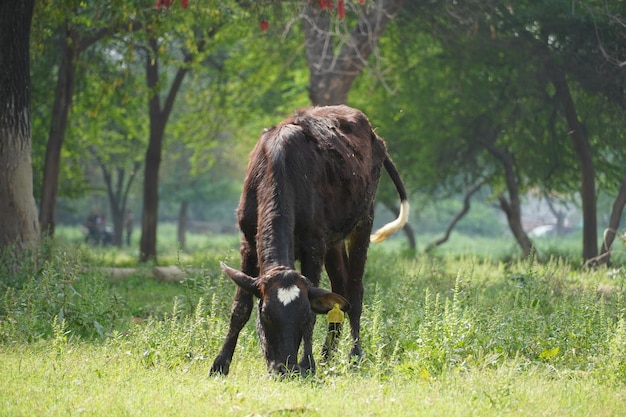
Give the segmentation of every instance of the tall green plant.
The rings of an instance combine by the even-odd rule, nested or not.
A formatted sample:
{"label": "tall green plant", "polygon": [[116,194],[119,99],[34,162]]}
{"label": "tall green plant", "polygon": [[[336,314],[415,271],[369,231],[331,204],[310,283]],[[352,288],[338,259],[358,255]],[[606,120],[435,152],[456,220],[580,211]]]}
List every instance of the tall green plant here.
{"label": "tall green plant", "polygon": [[52,249],[50,257],[38,268],[35,263],[25,263],[21,273],[22,281],[6,288],[0,306],[0,338],[3,343],[16,343],[31,342],[52,337],[59,326],[73,336],[90,338],[95,337],[107,337],[117,323],[119,305],[112,292],[104,275],[84,270],[84,266],[80,260],[80,252],[73,256],[63,250]]}

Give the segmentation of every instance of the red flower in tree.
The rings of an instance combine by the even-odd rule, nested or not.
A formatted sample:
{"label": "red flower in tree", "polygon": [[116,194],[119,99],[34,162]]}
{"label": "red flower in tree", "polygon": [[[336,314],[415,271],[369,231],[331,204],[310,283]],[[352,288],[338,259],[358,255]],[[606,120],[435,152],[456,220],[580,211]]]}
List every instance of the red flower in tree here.
{"label": "red flower in tree", "polygon": [[344,0],[338,0],[337,5],[337,11],[339,19],[344,19],[345,17],[345,5]]}
{"label": "red flower in tree", "polygon": [[161,7],[169,8],[171,4],[171,0],[157,0],[154,7],[158,9],[163,8]]}
{"label": "red flower in tree", "polygon": [[264,19],[260,21],[260,28],[262,31],[266,31],[269,27],[269,24],[267,20]]}
{"label": "red flower in tree", "polygon": [[[172,5],[173,1],[174,0],[156,0],[154,7],[157,9],[164,8],[162,7],[168,8]],[[181,0],[181,7],[185,10],[188,6],[188,0]]]}

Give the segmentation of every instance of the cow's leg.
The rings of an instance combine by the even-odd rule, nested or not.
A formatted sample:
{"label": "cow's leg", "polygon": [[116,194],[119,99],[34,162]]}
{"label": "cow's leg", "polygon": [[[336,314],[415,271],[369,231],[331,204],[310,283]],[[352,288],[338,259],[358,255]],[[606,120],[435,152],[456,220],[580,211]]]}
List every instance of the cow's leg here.
{"label": "cow's leg", "polygon": [[[301,254],[300,258],[302,274],[309,279],[314,286],[319,286],[320,277],[323,263],[325,249],[322,241],[318,243],[312,244],[301,250]],[[301,372],[306,373],[315,373],[315,364],[312,345],[313,332],[316,321],[316,314],[311,311],[310,320],[303,330],[303,334],[302,338],[303,344],[302,356],[299,364]],[[315,251],[310,249],[315,247]]]}
{"label": "cow's leg", "polygon": [[353,345],[351,352],[352,357],[360,358],[362,355],[360,344],[360,321],[362,312],[363,294],[363,277],[366,263],[372,225],[372,216],[367,220],[362,222],[353,230],[348,239],[348,275],[345,282],[346,286],[346,297],[351,305],[349,315]]}
{"label": "cow's leg", "polygon": [[[213,363],[211,370],[211,374],[228,374],[230,365],[240,332],[249,319],[253,308],[253,295],[237,285],[237,290],[232,307],[228,332],[223,345],[219,353]],[[259,271],[258,268],[255,248],[250,246],[244,241],[241,248],[242,260],[242,271],[251,276],[258,276]]]}
{"label": "cow's leg", "polygon": [[253,295],[237,286],[237,290],[232,308],[229,325],[229,329],[223,345],[218,355],[214,361],[211,370],[212,374],[218,373],[223,374],[228,374],[231,361],[240,332],[249,319],[253,306]]}
{"label": "cow's leg", "polygon": [[[348,262],[347,255],[345,247],[345,243],[342,241],[329,248],[325,258],[325,267],[329,277],[331,285],[331,289],[333,292],[346,297],[345,287],[348,276],[347,268]],[[325,342],[322,351],[323,359],[329,359],[336,347],[342,328],[342,323],[329,323]]]}
{"label": "cow's leg", "polygon": [[316,317],[315,313],[311,313],[309,320],[303,329],[303,334],[302,339],[303,345],[302,354],[301,358],[299,362],[299,369],[302,374],[308,374],[306,373],[315,374],[316,366],[313,354],[312,344],[312,340],[313,332],[316,321]]}

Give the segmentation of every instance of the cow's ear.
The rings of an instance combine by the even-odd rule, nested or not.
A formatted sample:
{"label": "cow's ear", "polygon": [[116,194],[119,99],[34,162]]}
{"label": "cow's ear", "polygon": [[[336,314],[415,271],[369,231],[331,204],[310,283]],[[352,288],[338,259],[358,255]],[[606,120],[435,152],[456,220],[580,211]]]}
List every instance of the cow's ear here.
{"label": "cow's ear", "polygon": [[324,289],[314,287],[310,287],[308,291],[308,295],[311,307],[314,312],[318,314],[326,314],[333,308],[335,304],[338,304],[341,310],[345,312],[349,311],[351,307],[349,302],[342,296]]}
{"label": "cow's ear", "polygon": [[258,284],[258,279],[250,276],[241,271],[235,269],[230,267],[223,262],[220,262],[220,266],[225,273],[241,288],[251,293],[257,297],[261,299],[261,293],[260,288]]}

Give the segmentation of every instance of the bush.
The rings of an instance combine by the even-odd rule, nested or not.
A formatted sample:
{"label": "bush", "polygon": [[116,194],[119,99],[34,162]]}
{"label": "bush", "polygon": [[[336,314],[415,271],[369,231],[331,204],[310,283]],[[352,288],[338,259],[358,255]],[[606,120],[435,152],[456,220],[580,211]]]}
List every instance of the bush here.
{"label": "bush", "polygon": [[553,260],[546,264],[527,262],[493,264],[467,259],[458,262],[445,257],[435,262],[425,258],[380,257],[371,256],[369,261],[362,332],[363,345],[368,354],[364,363],[367,369],[390,372],[394,369],[413,377],[429,379],[439,377],[453,371],[497,367],[512,363],[517,367],[536,367],[596,373],[606,380],[626,383],[626,369],[624,313],[624,286],[611,285],[606,295],[598,292],[607,278],[604,271],[581,273],[566,263]]}
{"label": "bush", "polygon": [[[12,282],[4,283],[4,296],[0,302],[0,341],[8,343],[25,341],[29,342],[53,336],[55,326],[60,325],[73,335],[84,337],[103,337],[110,332],[116,319],[119,303],[111,291],[108,280],[105,276],[83,268],[80,258],[61,249],[48,248],[48,259],[44,261],[37,260],[33,254],[25,260],[18,274],[14,274]],[[36,267],[41,262],[41,268]]]}

